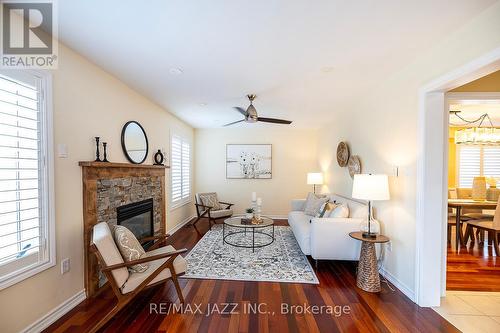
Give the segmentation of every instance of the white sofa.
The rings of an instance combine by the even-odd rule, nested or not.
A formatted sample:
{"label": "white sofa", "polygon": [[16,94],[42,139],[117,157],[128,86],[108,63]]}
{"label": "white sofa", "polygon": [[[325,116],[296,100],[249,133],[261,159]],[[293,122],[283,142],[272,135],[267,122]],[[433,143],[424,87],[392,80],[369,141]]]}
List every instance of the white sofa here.
{"label": "white sofa", "polygon": [[[304,214],[305,199],[294,199],[291,203],[291,211],[288,215],[288,222],[291,227],[301,249],[304,254],[309,255],[316,260],[320,259],[333,260],[358,260],[360,251],[361,242],[351,238],[348,233],[355,231],[359,231],[361,222],[366,219],[368,212],[368,206],[361,202],[336,194],[329,194],[330,202],[345,203],[349,208],[349,218],[318,218]],[[374,231],[380,231],[378,222],[374,221],[371,225]],[[378,253],[379,247],[376,248]]]}

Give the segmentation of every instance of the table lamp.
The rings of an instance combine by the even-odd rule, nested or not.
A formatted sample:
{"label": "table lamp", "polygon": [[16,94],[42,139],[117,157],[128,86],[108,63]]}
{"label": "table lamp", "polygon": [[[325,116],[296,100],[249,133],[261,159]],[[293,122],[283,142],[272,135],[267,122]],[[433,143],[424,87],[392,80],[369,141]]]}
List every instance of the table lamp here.
{"label": "table lamp", "polygon": [[368,231],[363,233],[363,238],[376,238],[376,234],[371,232],[370,222],[371,224],[372,212],[371,201],[378,200],[389,200],[388,176],[383,174],[374,175],[372,174],[355,174],[354,179],[352,193],[352,197],[356,199],[367,200],[368,202]]}
{"label": "table lamp", "polygon": [[322,185],[323,183],[323,174],[321,173],[314,172],[312,173],[308,173],[307,176],[307,184],[309,185],[313,185],[313,193],[315,193],[315,186],[318,185]]}

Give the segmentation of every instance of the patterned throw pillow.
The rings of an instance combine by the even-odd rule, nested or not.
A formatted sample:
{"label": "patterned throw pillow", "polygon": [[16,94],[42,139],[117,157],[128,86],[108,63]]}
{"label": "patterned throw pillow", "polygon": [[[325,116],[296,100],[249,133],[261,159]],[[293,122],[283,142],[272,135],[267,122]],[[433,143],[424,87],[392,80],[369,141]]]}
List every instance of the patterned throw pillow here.
{"label": "patterned throw pillow", "polygon": [[326,203],[329,199],[327,196],[321,195],[317,195],[309,192],[306,200],[304,212],[306,215],[315,216],[319,213],[322,206],[322,205]]}
{"label": "patterned throw pillow", "polygon": [[210,193],[203,193],[199,194],[199,198],[200,198],[202,204],[206,206],[212,207],[212,210],[221,210],[222,208],[219,203],[217,195],[214,191]]}
{"label": "patterned throw pillow", "polygon": [[339,204],[338,204],[334,202],[327,202],[322,209],[318,217],[322,218],[323,217],[329,217],[331,213]]}
{"label": "patterned throw pillow", "polygon": [[[145,255],[145,252],[141,245],[135,236],[130,230],[123,226],[115,226],[114,231],[114,238],[120,252],[125,262],[139,259]],[[128,267],[129,271],[134,272],[140,273],[145,271],[149,268],[149,264],[144,263],[142,264],[138,264]]]}

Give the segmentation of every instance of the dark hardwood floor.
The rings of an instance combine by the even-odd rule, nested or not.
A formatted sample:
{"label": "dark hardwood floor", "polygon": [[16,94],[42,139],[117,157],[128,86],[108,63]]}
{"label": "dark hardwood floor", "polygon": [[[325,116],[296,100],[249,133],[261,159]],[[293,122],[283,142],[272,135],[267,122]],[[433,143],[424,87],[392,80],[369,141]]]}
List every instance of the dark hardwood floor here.
{"label": "dark hardwood floor", "polygon": [[[277,333],[288,332],[458,332],[458,330],[430,308],[420,308],[397,290],[393,292],[385,284],[381,293],[375,294],[364,292],[356,287],[355,274],[355,263],[347,262],[321,261],[316,271],[320,285],[283,283],[186,279],[180,281],[186,301],[186,312],[163,314],[149,311],[151,307],[160,310],[163,303],[165,313],[177,299],[175,289],[171,283],[145,290],[134,302],[124,309],[102,329],[106,332],[271,332]],[[85,301],[49,327],[45,332],[85,332],[112,307],[114,300],[110,290],[106,290],[97,298]],[[168,240],[176,248],[192,248],[207,230],[207,221],[200,221],[197,225],[197,230],[192,227],[183,227]],[[310,313],[281,313],[282,306],[311,305],[323,306],[328,305],[333,307],[333,313],[314,314]],[[209,309],[222,311],[225,303],[232,303],[236,304],[235,313],[216,313],[206,316]],[[243,310],[262,303],[261,309],[264,313],[259,314]],[[188,304],[194,312],[197,306],[201,307],[203,313],[190,313],[187,309]],[[232,304],[225,311],[233,310]],[[281,220],[279,224],[287,224]]]}
{"label": "dark hardwood floor", "polygon": [[[500,260],[495,254],[493,247],[486,242],[480,246],[477,241],[472,247],[469,242],[469,246],[461,246],[458,253],[455,251],[454,246],[448,244],[447,257],[447,290],[483,291],[500,292]],[[455,240],[453,235],[452,240]]]}

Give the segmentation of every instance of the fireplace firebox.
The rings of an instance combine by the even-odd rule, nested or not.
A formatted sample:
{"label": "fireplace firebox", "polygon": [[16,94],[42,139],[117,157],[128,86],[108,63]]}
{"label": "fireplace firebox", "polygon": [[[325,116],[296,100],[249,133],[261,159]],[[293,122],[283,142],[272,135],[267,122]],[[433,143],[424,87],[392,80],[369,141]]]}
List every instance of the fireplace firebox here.
{"label": "fireplace firebox", "polygon": [[[117,208],[117,224],[124,226],[130,230],[138,239],[149,237],[154,235],[153,208],[153,198],[121,206]],[[146,251],[153,243],[152,241],[141,244]]]}

